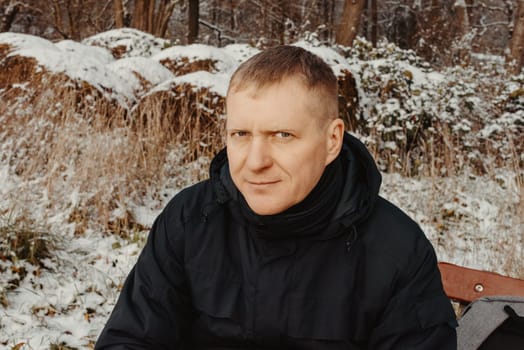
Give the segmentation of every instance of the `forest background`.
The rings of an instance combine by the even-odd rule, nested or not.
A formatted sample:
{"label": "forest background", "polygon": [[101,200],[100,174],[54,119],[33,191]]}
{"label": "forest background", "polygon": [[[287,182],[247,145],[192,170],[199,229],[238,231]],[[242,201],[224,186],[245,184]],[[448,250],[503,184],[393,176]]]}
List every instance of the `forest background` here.
{"label": "forest background", "polygon": [[523,65],[524,10],[521,0],[393,0],[389,1],[367,0],[300,0],[294,1],[272,0],[119,0],[0,0],[0,32],[12,31],[31,34],[53,40],[78,40],[115,28],[132,27],[172,41],[177,44],[188,44],[196,42],[219,46],[235,43],[250,43],[258,47],[264,47],[295,42],[307,33],[315,33],[323,43],[350,46],[357,35],[365,38],[375,46],[379,38],[384,38],[404,49],[412,49],[422,58],[434,65],[467,64],[471,54],[477,52],[504,56],[516,62],[517,70]]}

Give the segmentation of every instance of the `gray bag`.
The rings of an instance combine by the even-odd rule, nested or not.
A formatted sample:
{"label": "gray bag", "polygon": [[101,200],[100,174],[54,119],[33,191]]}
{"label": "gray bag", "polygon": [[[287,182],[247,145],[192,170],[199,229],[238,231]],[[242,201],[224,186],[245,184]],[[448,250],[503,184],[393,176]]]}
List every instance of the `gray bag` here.
{"label": "gray bag", "polygon": [[[469,304],[464,310],[461,317],[458,321],[459,325],[457,329],[458,350],[467,350],[488,349],[494,348],[504,350],[518,349],[520,350],[524,349],[524,296],[491,296],[480,298]],[[518,347],[512,347],[515,343]]]}

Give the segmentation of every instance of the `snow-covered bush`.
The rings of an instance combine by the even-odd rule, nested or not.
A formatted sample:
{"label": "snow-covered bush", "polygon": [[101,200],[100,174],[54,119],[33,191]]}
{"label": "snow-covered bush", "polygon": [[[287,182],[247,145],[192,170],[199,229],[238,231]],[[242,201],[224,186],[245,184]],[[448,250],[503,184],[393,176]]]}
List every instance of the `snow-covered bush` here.
{"label": "snow-covered bush", "polygon": [[[352,48],[338,48],[345,54],[357,80],[359,104],[358,122],[354,126],[353,131],[362,136],[373,151],[382,169],[388,171],[397,171],[409,175],[443,175],[459,172],[467,168],[479,173],[486,173],[494,166],[510,166],[515,160],[512,154],[524,152],[520,135],[522,131],[522,78],[512,77],[502,68],[478,70],[468,67],[450,67],[438,72],[433,70],[411,51],[398,49],[395,45],[383,41],[375,48],[364,40],[358,39]],[[494,132],[498,132],[497,138],[486,139]],[[508,149],[509,145],[513,146],[513,153]],[[490,157],[484,157],[489,152]]]}
{"label": "snow-covered bush", "polygon": [[150,34],[131,28],[120,28],[97,34],[87,38],[82,41],[83,44],[102,47],[108,49],[116,59],[130,57],[151,57],[165,48],[171,46],[171,43],[167,40],[155,37]]}

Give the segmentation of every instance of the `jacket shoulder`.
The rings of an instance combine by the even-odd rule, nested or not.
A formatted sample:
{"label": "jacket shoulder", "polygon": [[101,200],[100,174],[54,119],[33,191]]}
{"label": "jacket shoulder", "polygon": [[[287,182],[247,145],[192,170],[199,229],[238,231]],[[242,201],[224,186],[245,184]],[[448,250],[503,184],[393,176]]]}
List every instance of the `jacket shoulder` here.
{"label": "jacket shoulder", "polygon": [[371,230],[375,234],[380,235],[380,240],[387,240],[391,239],[397,241],[401,244],[407,244],[415,239],[426,238],[420,226],[407,214],[397,206],[382,197],[378,197],[378,198],[371,216],[367,219],[365,223]]}
{"label": "jacket shoulder", "polygon": [[217,202],[215,198],[214,192],[209,180],[206,180],[185,188],[178,193],[169,201],[155,221],[149,238],[161,242],[157,244],[169,246],[175,256],[178,256],[181,262],[186,255],[188,246],[190,246],[201,237],[203,232],[202,228],[205,221],[206,211],[213,207]]}
{"label": "jacket shoulder", "polygon": [[163,213],[166,217],[173,217],[179,219],[182,223],[186,223],[205,214],[206,208],[216,204],[216,197],[210,180],[208,179],[185,188],[180,191],[169,201],[164,210]]}
{"label": "jacket shoulder", "polygon": [[384,198],[379,197],[376,203],[372,213],[361,226],[362,239],[367,251],[372,252],[371,256],[380,256],[384,267],[403,270],[412,267],[415,260],[423,260],[428,259],[436,262],[436,258],[433,246],[417,223],[399,208]]}

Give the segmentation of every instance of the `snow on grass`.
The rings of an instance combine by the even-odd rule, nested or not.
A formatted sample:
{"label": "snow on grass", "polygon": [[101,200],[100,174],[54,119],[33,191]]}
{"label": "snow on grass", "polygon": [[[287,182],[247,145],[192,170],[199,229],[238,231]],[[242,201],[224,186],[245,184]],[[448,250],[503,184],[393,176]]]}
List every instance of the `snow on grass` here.
{"label": "snow on grass", "polygon": [[[89,223],[83,234],[75,234],[76,224],[70,215],[103,187],[83,189],[72,178],[89,176],[88,168],[68,163],[53,164],[52,170],[62,179],[54,189],[49,189],[48,174],[35,171],[28,179],[17,176],[16,167],[25,159],[38,156],[24,147],[33,140],[21,131],[19,135],[5,135],[0,127],[0,175],[0,231],[7,227],[11,235],[27,230],[49,241],[50,255],[34,265],[14,257],[0,259],[0,347],[23,349],[49,349],[51,344],[62,344],[79,349],[91,349],[115,302],[124,280],[135,262],[147,235],[147,230],[135,230],[124,238]],[[442,178],[408,178],[395,174],[385,174],[381,194],[399,206],[419,223],[435,247],[439,260],[502,273],[522,278],[523,233],[522,212],[522,191],[518,172],[494,168],[490,174],[478,177],[468,173]],[[63,41],[55,44],[43,39],[22,34],[0,33],[0,43],[8,43],[15,50],[9,54],[35,58],[40,66],[52,72],[63,72],[73,79],[84,80],[124,102],[125,109],[140,97],[186,83],[225,96],[231,72],[241,62],[259,51],[244,44],[234,44],[220,49],[203,45],[169,47],[168,42],[131,29],[121,29],[95,35],[81,42]],[[432,71],[409,52],[401,51],[389,45],[379,46],[367,59],[361,59],[358,52],[344,57],[333,49],[301,42],[296,44],[311,50],[325,59],[338,73],[347,68],[355,76],[364,117],[371,117],[373,108],[385,115],[395,115],[402,119],[414,113],[428,112],[434,115],[449,107],[448,119],[460,114],[459,104],[474,94],[476,85],[461,81],[460,70],[450,70],[445,74]],[[109,216],[111,221],[129,215],[141,226],[148,228],[170,198],[186,186],[205,176],[209,159],[201,158],[194,162],[180,165],[185,152],[180,147],[169,150],[165,159],[163,184],[140,189],[119,198]],[[94,158],[127,144],[125,132],[86,135],[83,129],[62,128],[64,146],[72,157],[89,154]],[[508,82],[502,102],[513,92],[516,96],[507,111],[479,131],[485,137],[522,124],[524,117],[517,91],[522,87],[522,77]],[[216,61],[216,72],[198,71],[176,77],[159,62],[165,59],[184,59]],[[397,87],[411,93],[407,102],[389,97],[381,101],[374,93],[380,89],[376,81],[400,80],[404,84]],[[94,183],[111,189],[119,186],[124,179],[118,171],[109,180],[99,179]],[[35,119],[24,126],[27,133],[46,132],[41,120]],[[449,88],[450,101],[440,102],[437,90]],[[458,120],[459,132],[469,132],[470,124]],[[382,146],[394,151],[399,147],[392,139]],[[16,115],[33,115],[30,106]],[[145,89],[135,72],[151,85]],[[473,98],[467,101],[477,105],[482,102]],[[113,50],[117,50],[121,58],[114,58]],[[399,125],[382,125],[397,130]],[[25,88],[23,84],[12,88]]]}
{"label": "snow on grass", "polygon": [[[55,256],[45,261],[45,268],[40,269],[25,263],[16,264],[27,269],[27,275],[16,288],[9,290],[10,282],[19,279],[9,263],[0,262],[3,272],[0,277],[0,283],[9,303],[7,307],[0,307],[0,344],[11,346],[22,342],[27,344],[20,349],[48,349],[50,344],[63,343],[79,349],[89,349],[103,326],[115,302],[124,279],[136,260],[145,236],[141,233],[142,241],[132,242],[120,239],[114,235],[105,235],[90,231],[79,237],[71,236],[65,229],[62,240],[54,252]],[[398,205],[420,223],[436,249],[439,260],[461,264],[466,266],[515,275],[520,273],[520,266],[506,266],[506,258],[509,251],[522,255],[522,241],[509,239],[519,239],[519,218],[501,214],[510,207],[518,204],[519,198],[514,186],[514,179],[502,174],[499,182],[482,177],[472,178],[465,177],[426,179],[403,178],[399,175],[385,174],[382,192],[384,196]],[[140,205],[136,204],[129,208],[141,223],[151,226],[152,222],[161,209],[158,202],[151,200]],[[162,202],[166,202],[180,188],[165,188],[169,193]],[[193,179],[189,176],[178,180],[184,183],[191,183]],[[44,211],[36,202],[33,209]]]}
{"label": "snow on grass", "polygon": [[230,44],[222,48],[222,50],[235,59],[239,63],[243,62],[258,53],[260,50],[249,45],[245,44]]}
{"label": "snow on grass", "polygon": [[328,47],[322,47],[316,46],[304,41],[300,41],[294,44],[294,45],[298,46],[310,51],[319,56],[327,63],[331,66],[333,70],[336,75],[342,75],[342,71],[345,70],[351,71],[351,67],[348,62],[343,56],[338,53],[333,49]]}
{"label": "snow on grass", "polygon": [[63,73],[73,80],[80,80],[85,81],[95,87],[110,98],[116,99],[120,104],[125,105],[130,101],[134,100],[133,91],[127,83],[121,81],[120,77],[106,67],[109,62],[109,56],[104,53],[105,49],[90,47],[78,43],[74,44],[68,42],[56,45],[47,40],[28,35],[9,33],[2,33],[0,36],[0,43],[7,44],[13,47],[13,49],[8,56],[19,56],[33,58],[37,60],[39,66],[53,73]]}
{"label": "snow on grass", "polygon": [[123,58],[110,63],[107,67],[118,75],[120,80],[127,83],[134,91],[138,91],[144,88],[141,81],[139,79],[134,73],[138,74],[149,83],[154,86],[162,83],[174,77],[170,71],[158,62],[152,59],[144,57],[130,57],[128,58]]}
{"label": "snow on grass", "polygon": [[[9,281],[19,281],[17,288],[5,291],[9,303],[7,307],[0,309],[0,330],[0,344],[11,346],[21,343],[26,343],[21,349],[49,349],[49,345],[64,343],[71,347],[88,349],[99,333],[116,298],[126,275],[136,260],[140,249],[136,244],[126,244],[123,248],[115,236],[103,237],[99,234],[89,233],[81,238],[69,238],[67,244],[55,251],[55,257],[47,262],[44,268],[40,269],[28,264],[19,264],[27,270],[27,276],[20,280],[16,273],[3,274],[0,279],[2,286],[10,287]],[[4,264],[4,268],[9,272],[9,267]]]}
{"label": "snow on grass", "polygon": [[[73,80],[85,81],[100,90],[103,94],[120,102],[122,106],[128,107],[136,103],[136,92],[142,88],[142,84],[133,72],[137,73],[149,82],[153,88],[150,92],[165,89],[173,83],[193,82],[197,87],[210,87],[210,90],[225,96],[230,75],[239,63],[236,55],[243,51],[254,53],[246,47],[232,46],[225,50],[210,46],[198,44],[186,46],[174,46],[163,49],[165,42],[156,40],[144,33],[129,29],[123,29],[103,33],[84,40],[83,44],[67,40],[54,44],[48,40],[25,34],[5,33],[0,34],[0,42],[12,46],[13,50],[9,55],[35,58],[40,66],[54,73],[64,73]],[[194,72],[173,80],[173,74],[158,62],[164,59],[180,59],[185,57],[190,63],[194,60],[212,60],[217,71],[209,73],[204,71]],[[102,45],[111,48],[124,45],[132,51],[120,59],[115,60],[107,49],[90,45]]]}
{"label": "snow on grass", "polygon": [[238,64],[237,60],[233,57],[227,54],[227,52],[219,48],[212,46],[200,44],[192,44],[185,46],[173,46],[161,51],[152,57],[152,59],[159,61],[166,59],[173,59],[175,60],[184,58],[188,59],[189,63],[196,61],[208,60],[213,61],[216,69],[221,72],[229,72],[235,69]]}
{"label": "snow on grass", "polygon": [[149,94],[161,91],[171,90],[172,86],[182,85],[187,83],[192,85],[196,88],[207,88],[211,91],[221,96],[226,96],[230,75],[228,74],[215,74],[204,71],[197,71],[173,78],[173,79],[166,81],[150,90]]}
{"label": "snow on grass", "polygon": [[496,179],[464,175],[445,178],[404,178],[397,174],[388,174],[384,176],[384,183],[381,190],[383,195],[404,210],[419,223],[435,247],[439,260],[451,262],[464,266],[506,274],[516,277],[524,278],[522,267],[518,258],[523,256],[523,238],[524,223],[515,210],[521,203],[522,198],[514,173],[504,171],[499,174]]}
{"label": "snow on grass", "polygon": [[69,40],[65,40],[55,43],[55,46],[64,52],[70,53],[74,57],[81,59],[84,57],[88,57],[92,60],[96,61],[101,66],[109,64],[115,60],[113,56],[107,49],[100,47],[95,47],[79,43],[75,41]]}
{"label": "snow on grass", "polygon": [[122,58],[127,57],[150,57],[156,54],[165,48],[170,46],[170,42],[168,40],[157,38],[151,35],[132,28],[121,28],[112,30],[97,34],[83,40],[82,43],[89,45],[105,47],[110,50],[122,49]]}

